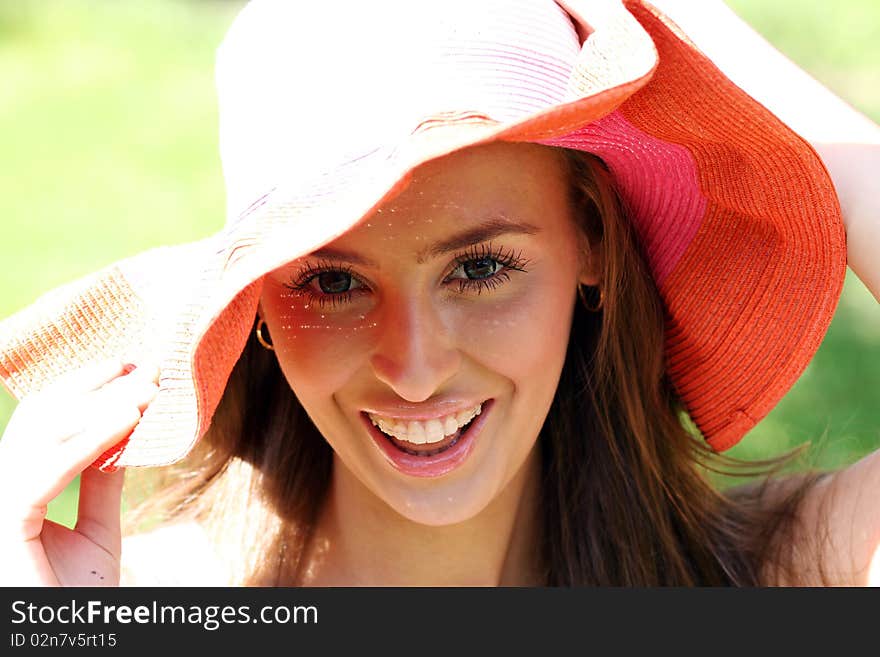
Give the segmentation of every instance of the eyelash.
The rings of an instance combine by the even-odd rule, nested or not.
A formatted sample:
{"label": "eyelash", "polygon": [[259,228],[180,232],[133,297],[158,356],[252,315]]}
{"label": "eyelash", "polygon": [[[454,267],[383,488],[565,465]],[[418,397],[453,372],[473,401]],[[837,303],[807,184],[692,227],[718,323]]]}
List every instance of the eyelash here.
{"label": "eyelash", "polygon": [[352,290],[337,294],[315,293],[309,285],[313,279],[324,273],[333,272],[343,273],[355,278],[351,267],[342,263],[337,263],[327,260],[322,260],[316,265],[309,263],[291,277],[290,281],[284,284],[284,287],[299,295],[308,295],[307,306],[316,303],[323,309],[329,303],[331,307],[350,302],[353,295]]}
{"label": "eyelash", "polygon": [[[459,283],[457,291],[462,294],[472,290],[481,295],[483,290],[494,290],[510,278],[510,271],[526,272],[525,267],[529,261],[523,258],[521,253],[494,247],[490,244],[473,245],[463,253],[455,256],[453,268],[450,275],[465,263],[490,258],[503,268],[486,278],[478,279],[460,278],[443,280],[457,280]],[[364,284],[354,274],[352,268],[346,264],[325,260],[316,264],[308,263],[283,286],[297,294],[308,295],[308,304],[316,303],[323,309],[328,303],[333,307],[350,302],[356,290],[350,290],[340,293],[316,293],[309,284],[321,274],[330,272],[346,274]]]}
{"label": "eyelash", "polygon": [[475,291],[480,295],[484,289],[493,290],[510,278],[510,271],[517,271],[526,272],[525,266],[530,262],[522,257],[521,252],[507,251],[502,247],[496,249],[490,242],[489,244],[472,245],[467,251],[454,257],[455,266],[453,272],[461,266],[466,263],[483,259],[489,259],[493,260],[502,266],[501,270],[484,279],[454,279],[459,281],[458,292],[463,294],[468,291]]}

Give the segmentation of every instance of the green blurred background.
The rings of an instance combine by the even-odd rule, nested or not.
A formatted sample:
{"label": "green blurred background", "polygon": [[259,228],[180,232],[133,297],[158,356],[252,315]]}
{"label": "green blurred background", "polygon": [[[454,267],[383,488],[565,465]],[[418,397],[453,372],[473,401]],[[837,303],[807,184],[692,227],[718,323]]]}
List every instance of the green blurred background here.
{"label": "green blurred background", "polygon": [[[224,195],[216,141],[217,126],[213,78],[213,51],[244,0],[17,0],[0,2],[0,259],[4,264],[0,281],[0,318],[9,315],[50,288],[152,246],[192,240],[216,231],[223,223]],[[788,395],[730,454],[743,458],[764,458],[809,441],[820,444],[816,462],[820,467],[847,464],[880,445],[880,308],[860,282],[850,273],[837,314],[818,354]],[[880,123],[880,3],[876,0],[728,0],[728,4],[783,52],[864,113]],[[50,507],[50,517],[70,526],[75,518],[76,481]],[[0,392],[0,430],[4,429],[15,403],[6,393]]]}

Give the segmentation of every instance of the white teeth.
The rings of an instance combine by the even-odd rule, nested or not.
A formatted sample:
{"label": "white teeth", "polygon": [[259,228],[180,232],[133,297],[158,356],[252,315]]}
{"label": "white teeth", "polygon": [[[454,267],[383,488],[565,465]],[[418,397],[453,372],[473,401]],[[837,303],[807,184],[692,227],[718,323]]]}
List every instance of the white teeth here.
{"label": "white teeth", "polygon": [[427,444],[440,442],[447,436],[452,435],[481,412],[481,404],[459,413],[423,421],[412,420],[408,421],[369,414],[371,422],[385,433],[414,444]]}
{"label": "white teeth", "polygon": [[442,441],[445,436],[443,423],[436,419],[430,419],[425,425],[426,442],[431,443]]}
{"label": "white teeth", "polygon": [[428,442],[424,426],[421,422],[415,421],[410,421],[407,426],[407,440],[415,444],[422,444]]}

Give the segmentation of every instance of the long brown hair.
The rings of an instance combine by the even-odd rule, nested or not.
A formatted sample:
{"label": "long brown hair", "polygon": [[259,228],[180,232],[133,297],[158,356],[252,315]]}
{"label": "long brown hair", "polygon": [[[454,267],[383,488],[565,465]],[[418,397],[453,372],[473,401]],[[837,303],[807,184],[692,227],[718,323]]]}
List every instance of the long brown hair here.
{"label": "long brown hair", "polygon": [[[593,310],[576,303],[567,354],[556,395],[540,434],[544,580],[550,586],[758,585],[767,583],[767,572],[783,573],[792,556],[788,538],[795,529],[799,504],[819,475],[808,476],[768,503],[769,475],[791,461],[790,454],[771,461],[748,464],[714,453],[688,424],[687,417],[666,374],[664,350],[664,310],[631,222],[627,221],[606,167],[598,158],[578,151],[560,150],[571,177],[571,203],[586,242],[602,252],[601,309]],[[197,519],[210,528],[218,545],[226,546],[238,583],[268,585],[299,581],[312,532],[330,480],[333,453],[293,394],[272,354],[261,347],[252,335],[235,367],[209,431],[186,460],[150,479],[145,505],[126,519],[136,525],[146,518]],[[710,479],[712,471],[745,478],[765,475],[761,484],[726,492]]]}

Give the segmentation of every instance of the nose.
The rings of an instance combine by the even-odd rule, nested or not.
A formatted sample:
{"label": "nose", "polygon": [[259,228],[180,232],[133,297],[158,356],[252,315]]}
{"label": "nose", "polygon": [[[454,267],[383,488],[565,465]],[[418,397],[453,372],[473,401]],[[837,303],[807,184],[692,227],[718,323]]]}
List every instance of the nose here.
{"label": "nose", "polygon": [[417,295],[413,295],[406,300],[401,297],[388,301],[382,310],[379,339],[369,361],[376,377],[394,390],[399,397],[411,402],[420,402],[429,398],[460,370],[461,354],[456,346],[454,339],[430,299]]}

